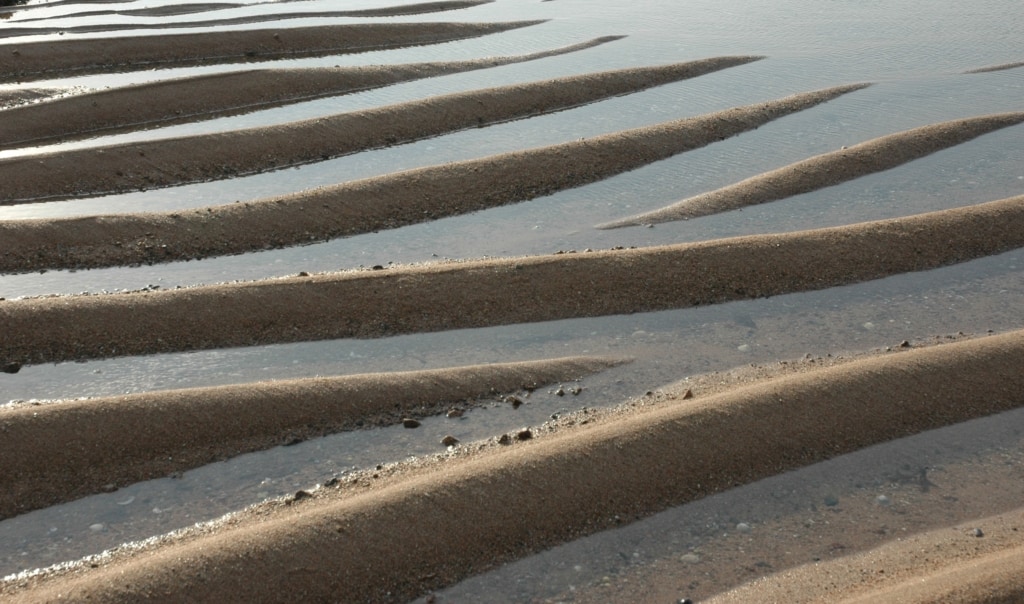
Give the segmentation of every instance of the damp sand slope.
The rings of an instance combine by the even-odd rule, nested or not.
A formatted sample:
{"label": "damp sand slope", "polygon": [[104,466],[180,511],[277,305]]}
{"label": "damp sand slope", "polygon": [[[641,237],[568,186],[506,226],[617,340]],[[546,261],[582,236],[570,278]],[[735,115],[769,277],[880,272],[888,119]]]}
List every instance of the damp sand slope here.
{"label": "damp sand slope", "polygon": [[377,480],[365,474],[298,500],[265,505],[222,523],[105,559],[56,572],[6,582],[2,593],[15,600],[50,601],[59,596],[115,602],[245,599],[277,597],[346,601],[405,601],[517,557],[614,526],[617,518],[634,518],[880,442],[1014,408],[1024,404],[1024,372],[1020,371],[1024,332],[1018,332],[886,355],[759,383],[707,397],[686,398],[685,393],[650,410],[624,414],[511,445],[461,449],[453,458],[411,464]]}
{"label": "damp sand slope", "polygon": [[837,151],[816,156],[742,181],[738,183],[690,198],[661,209],[601,225],[599,229],[660,223],[699,217],[778,200],[832,186],[866,175],[887,170],[1000,129],[1024,123],[1024,113],[1017,112],[950,121],[885,136]]}
{"label": "damp sand slope", "polygon": [[533,389],[555,382],[571,381],[624,362],[612,358],[573,357],[552,360],[460,367],[448,369],[289,380],[144,393],[123,396],[49,403],[44,405],[21,404],[0,407],[0,458],[5,460],[0,472],[0,519],[110,489],[191,469],[241,454],[348,430],[399,423],[404,419],[443,413],[450,405],[469,406],[478,398]]}
{"label": "damp sand slope", "polygon": [[30,363],[337,338],[366,338],[400,334],[681,308],[827,288],[912,271],[927,270],[1024,246],[1024,196],[984,204],[894,219],[792,233],[740,237],[659,247],[450,263],[283,278],[255,282],[144,293],[69,296],[0,301],[0,363]]}
{"label": "damp sand slope", "polygon": [[211,32],[36,42],[13,45],[9,52],[0,53],[0,83],[29,81],[109,72],[274,60],[288,58],[327,56],[445,42],[501,32],[537,24],[540,20],[503,23],[406,23],[337,25],[279,29]]}
{"label": "damp sand slope", "polygon": [[[179,185],[188,183],[224,179],[334,158],[339,156],[566,109],[751,62],[759,57],[721,57],[690,62],[601,72],[451,94],[273,126],[24,157],[0,161],[0,181],[5,182],[5,195],[0,201],[4,205]],[[732,110],[733,122],[751,128],[776,117],[820,103],[864,86],[848,86],[795,96],[754,111]],[[677,149],[688,148],[685,141],[674,143]],[[700,140],[709,141],[707,133]]]}
{"label": "damp sand slope", "polygon": [[525,55],[451,62],[328,68],[247,70],[168,80],[88,93],[7,110],[0,121],[0,149],[72,140],[235,115],[298,102],[361,91],[407,81],[540,59],[594,47],[621,37],[609,36],[557,49]]}

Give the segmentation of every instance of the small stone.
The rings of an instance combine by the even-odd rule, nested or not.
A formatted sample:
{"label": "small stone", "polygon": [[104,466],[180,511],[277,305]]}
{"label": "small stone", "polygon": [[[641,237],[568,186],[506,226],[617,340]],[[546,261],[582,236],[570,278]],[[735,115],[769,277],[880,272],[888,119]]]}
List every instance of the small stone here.
{"label": "small stone", "polygon": [[866,322],[861,326],[866,330],[870,330],[874,329],[875,325],[871,322]]}
{"label": "small stone", "polygon": [[523,429],[516,434],[516,438],[521,441],[529,440],[529,439],[533,438],[532,430],[528,429]]}
{"label": "small stone", "polygon": [[511,395],[507,397],[506,396],[505,401],[513,406],[514,409],[518,409],[522,405],[524,404],[524,401],[517,396]]}
{"label": "small stone", "polygon": [[452,435],[447,435],[441,440],[441,444],[447,447],[456,446],[460,441]]}
{"label": "small stone", "polygon": [[907,340],[903,340],[898,347],[903,348],[910,348],[911,344]]}
{"label": "small stone", "polygon": [[499,438],[498,443],[502,445],[510,445],[512,441],[509,435],[508,434],[504,434]]}
{"label": "small stone", "polygon": [[446,414],[446,418],[458,418],[463,416],[464,412],[460,409],[450,409]]}
{"label": "small stone", "polygon": [[21,369],[22,365],[16,362],[11,362],[3,364],[2,368],[2,372],[9,374],[14,374],[18,373]]}
{"label": "small stone", "polygon": [[569,392],[574,396],[575,396],[579,395],[582,391],[582,387],[578,386],[574,386],[570,388]]}
{"label": "small stone", "polygon": [[885,495],[878,495],[875,499],[875,504],[882,506],[887,506],[891,504],[891,500]]}
{"label": "small stone", "polygon": [[422,424],[418,420],[410,418],[403,418],[402,423],[405,428],[412,429],[417,428]]}
{"label": "small stone", "polygon": [[978,528],[974,528],[970,533],[971,535],[975,537],[980,538],[984,536],[984,533],[982,529]]}
{"label": "small stone", "polygon": [[747,533],[751,532],[752,528],[748,523],[741,522],[736,525],[736,530],[741,533]]}
{"label": "small stone", "polygon": [[743,344],[739,346],[738,345],[737,350],[741,352],[747,352],[750,350],[750,346],[747,344]]}
{"label": "small stone", "polygon": [[701,558],[696,554],[691,552],[683,555],[680,557],[680,561],[690,564],[694,564],[699,562]]}
{"label": "small stone", "polygon": [[829,507],[833,507],[839,504],[839,499],[832,495],[827,495],[824,499],[824,504]]}
{"label": "small stone", "polygon": [[688,389],[683,393],[682,398],[684,400],[692,399],[694,395],[691,389]]}
{"label": "small stone", "polygon": [[298,501],[312,496],[310,493],[304,490],[299,490],[293,495],[292,501]]}
{"label": "small stone", "polygon": [[104,530],[105,526],[104,524],[100,523],[96,523],[89,526],[90,530],[97,532]]}
{"label": "small stone", "polygon": [[560,386],[555,390],[555,394],[558,396],[564,396],[565,394],[565,390]]}

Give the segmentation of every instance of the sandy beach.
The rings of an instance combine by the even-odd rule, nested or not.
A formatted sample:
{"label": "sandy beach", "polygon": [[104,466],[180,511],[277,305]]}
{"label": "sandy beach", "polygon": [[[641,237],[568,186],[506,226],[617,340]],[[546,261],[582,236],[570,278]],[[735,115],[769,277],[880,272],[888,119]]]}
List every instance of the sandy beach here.
{"label": "sandy beach", "polygon": [[[412,601],[511,561],[738,487],[874,445],[1024,407],[1024,325],[999,333],[959,335],[945,344],[901,343],[826,363],[781,358],[733,384],[710,375],[660,387],[658,395],[582,411],[480,441],[438,443],[438,454],[377,466],[137,546],[0,581],[4,601]],[[1024,247],[1024,196],[1017,195],[959,207],[828,227],[660,245],[353,268],[239,282],[105,294],[0,298],[0,380],[42,364],[352,338],[363,339],[710,306],[844,286],[983,259]],[[270,196],[184,210],[0,220],[0,271],[6,274],[170,264],[355,237],[518,204],[634,171],[868,91],[869,83],[853,81],[637,128]],[[472,408],[488,396],[512,404],[536,388],[566,384],[632,362],[625,356],[574,351],[561,358],[162,390],[78,400],[0,404],[0,520],[241,455],[342,432],[400,425]],[[14,206],[231,179],[562,111],[759,63],[765,57],[738,54],[499,86],[253,129],[63,150],[0,159],[0,206]],[[623,39],[611,35],[514,55],[363,67],[251,69],[178,78],[38,101],[52,92],[2,93],[13,106],[0,110],[0,147],[9,149],[217,118],[422,79],[572,55]],[[1020,509],[897,539],[889,536],[827,561],[772,569],[747,584],[736,578],[696,590],[710,602],[788,601],[1010,602],[1024,598]],[[388,23],[63,40],[58,42],[9,42],[0,53],[0,82],[20,82],[145,68],[263,61],[417,46],[497,34],[542,23],[538,20],[500,23]],[[1011,112],[940,121],[810,157],[650,212],[629,212],[597,229],[687,220],[764,204],[877,174],[1022,123],[1024,113]],[[348,16],[413,15],[485,4],[438,2]],[[599,601],[611,592],[596,588],[577,592],[576,601]],[[649,591],[668,584],[669,572],[642,579]],[[1019,63],[973,69],[972,73],[1007,72]],[[985,527],[986,540],[963,538],[976,525]]]}

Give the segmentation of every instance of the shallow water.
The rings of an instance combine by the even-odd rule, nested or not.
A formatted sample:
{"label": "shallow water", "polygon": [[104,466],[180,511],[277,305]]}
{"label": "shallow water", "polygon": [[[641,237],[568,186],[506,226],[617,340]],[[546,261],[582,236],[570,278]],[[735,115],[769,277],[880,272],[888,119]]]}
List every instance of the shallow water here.
{"label": "shallow water", "polygon": [[[0,207],[0,220],[194,207],[273,195],[405,169],[573,140],[852,82],[871,81],[873,86],[733,138],[598,183],[508,207],[309,246],[158,266],[0,276],[0,297],[161,288],[385,264],[661,244],[830,226],[961,206],[1024,193],[1024,126],[1008,128],[895,169],[810,194],[718,216],[642,228],[598,231],[592,225],[642,212],[823,152],[916,126],[988,113],[1023,110],[1024,68],[966,76],[964,70],[1022,60],[1024,29],[1010,0],[937,5],[923,0],[880,2],[785,0],[755,7],[741,2],[657,0],[637,6],[609,0],[501,1],[467,10],[397,18],[388,21],[479,21],[550,19],[543,24],[466,41],[359,55],[82,77],[4,87],[102,87],[237,69],[459,60],[548,50],[600,36],[626,34],[623,40],[568,55],[438,78],[193,124],[0,154],[4,157],[277,124],[458,91],[600,70],[741,54],[766,55],[762,61],[567,111],[259,175],[92,199]],[[17,376],[0,375],[0,401],[75,397],[303,376],[414,369],[581,354],[613,354],[634,357],[635,363],[586,379],[583,395],[571,400],[540,397],[513,414],[500,407],[479,409],[457,425],[462,439],[486,438],[579,406],[607,406],[695,373],[793,357],[878,348],[955,332],[1004,331],[1024,326],[1024,256],[1015,251],[962,265],[829,290],[687,310],[407,336],[379,340],[322,342],[26,367]],[[365,431],[278,449],[189,472],[182,479],[154,481],[0,522],[0,575],[100,551],[127,540],[144,538],[306,487],[349,469],[437,451],[437,433],[452,427],[439,418],[418,431]],[[13,11],[0,28],[34,17],[53,17],[32,25],[68,27],[94,23],[143,23],[154,17],[74,17],[80,10],[135,8],[137,3],[71,3]],[[333,3],[312,1],[252,6],[173,18],[179,21],[338,8]],[[357,22],[353,19],[282,21],[280,27]],[[0,40],[0,51],[34,40],[57,40],[59,35]],[[363,0],[344,9],[389,6],[395,2]],[[492,593],[519,594],[510,586],[491,578]],[[610,534],[610,552],[627,538]]]}

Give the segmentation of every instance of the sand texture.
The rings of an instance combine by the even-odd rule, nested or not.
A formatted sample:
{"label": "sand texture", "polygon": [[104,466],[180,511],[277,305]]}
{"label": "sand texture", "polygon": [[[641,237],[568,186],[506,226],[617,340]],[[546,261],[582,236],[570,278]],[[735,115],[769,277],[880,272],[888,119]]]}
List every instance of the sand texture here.
{"label": "sand texture", "polygon": [[167,391],[39,405],[0,406],[0,453],[5,461],[0,477],[0,518],[138,482],[179,472],[240,454],[353,429],[399,423],[404,419],[441,413],[455,405],[463,409],[475,398],[536,388],[557,381],[571,381],[623,361],[597,358],[569,358],[544,361],[489,365],[428,371],[290,380],[208,388]]}
{"label": "sand texture", "polygon": [[778,200],[832,186],[869,174],[889,169],[994,131],[1024,122],[1024,113],[1010,113],[944,122],[878,138],[850,147],[810,158],[742,181],[733,185],[686,199],[664,208],[602,225],[598,228],[612,228],[690,219]]}
{"label": "sand texture", "polygon": [[553,50],[525,55],[443,63],[427,63],[346,68],[269,69],[230,72],[155,82],[67,97],[44,104],[28,105],[11,110],[0,124],[0,147],[12,147],[65,141],[245,113],[277,106],[371,89],[401,82],[539,59],[590,48],[618,38],[606,37]]}
{"label": "sand texture", "polygon": [[[799,44],[784,51],[749,23],[721,22],[752,37],[734,50],[683,30],[668,42],[631,21],[609,21],[608,11],[571,15],[571,3],[423,2],[341,12],[323,2],[248,9],[235,3],[127,7],[61,1],[0,11],[14,27],[0,35],[0,395],[0,476],[0,563],[26,572],[0,579],[4,602],[447,601],[437,591],[545,550],[601,534],[686,504],[701,505],[783,475],[869,448],[1024,408],[1024,334],[1019,297],[1024,205],[1017,155],[985,136],[1024,123],[1015,98],[986,104],[983,94],[1007,94],[1018,57],[987,48],[965,57],[952,39],[937,63],[879,71],[873,37],[833,49],[827,68]],[[773,528],[699,523],[721,540],[675,564],[679,573],[635,572],[633,586],[599,579],[552,601],[678,601],[687,596],[725,602],[1010,602],[1024,598],[1024,507],[985,481],[1019,481],[1022,456],[1000,451],[940,468],[910,468],[897,484],[930,492],[930,509],[874,497],[808,498]],[[871,176],[885,182],[858,207],[773,213],[731,212]],[[963,164],[920,176],[909,163],[942,151]],[[945,489],[954,473],[992,507],[970,506]],[[739,555],[746,545],[784,550],[776,566]],[[335,56],[372,51],[373,65],[339,67]],[[597,230],[613,227],[700,218],[649,229]],[[394,96],[353,93],[403,83]],[[884,523],[855,525],[843,507]],[[587,377],[587,386],[569,394],[556,385]],[[196,14],[193,33],[166,33]],[[706,191],[655,213],[635,212]],[[932,524],[901,521],[928,509]],[[912,115],[878,114],[920,102]],[[140,18],[144,28],[103,37]],[[965,510],[957,519],[935,513],[943,506]],[[32,570],[111,547],[106,553]],[[873,86],[849,74],[881,76]],[[611,551],[632,566],[633,553]]]}
{"label": "sand texture", "polygon": [[[7,195],[0,205],[172,186],[274,170],[457,131],[565,109],[750,62],[755,57],[724,57],[693,62],[595,73],[449,95],[281,125],[159,141],[126,144],[0,161],[0,178],[11,177]],[[613,167],[584,179],[574,174],[565,175],[543,164],[561,154],[563,166],[570,161],[569,154],[589,150],[585,142],[570,143],[536,152],[520,152],[519,157],[534,158],[534,165],[513,167],[538,170],[537,178],[585,183],[614,172],[616,163],[620,172],[760,125],[770,120],[824,102],[860,87],[848,86],[786,98],[763,108],[759,105],[615,135],[584,155]],[[310,192],[318,209],[324,205],[319,196],[329,196],[329,190]],[[475,178],[479,188],[500,184],[485,176]],[[606,153],[627,154],[622,159],[602,159]],[[291,197],[299,201],[307,197],[300,193]],[[693,141],[684,135],[700,133]],[[472,168],[487,160],[476,160]]]}
{"label": "sand texture", "polygon": [[894,354],[772,380],[705,398],[677,398],[656,409],[439,462],[424,464],[378,480],[358,478],[297,501],[258,508],[209,533],[198,531],[98,565],[6,584],[6,595],[47,602],[62,597],[119,601],[253,599],[272,590],[305,599],[355,601],[402,601],[487,568],[491,564],[614,525],[616,517],[639,517],[737,485],[894,438],[1023,405],[1024,373],[1020,371],[1024,332],[1013,333]]}
{"label": "sand texture", "polygon": [[273,59],[332,55],[437,43],[484,35],[537,24],[530,21],[510,23],[429,23],[363,24],[294,28],[283,30],[253,30],[161,35],[157,36],[87,39],[19,44],[10,53],[0,53],[0,82],[26,81],[122,70],[165,68],[224,63],[268,61]]}
{"label": "sand texture", "polygon": [[[0,343],[0,363],[33,363],[334,338],[364,338],[420,332],[680,308],[818,289],[942,266],[1024,246],[1024,198],[1014,198],[904,218],[794,233],[753,236],[660,247],[404,267],[296,277],[246,283],[127,294],[72,296],[0,301],[0,329],[7,335]],[[549,287],[551,283],[571,282],[577,275],[588,275],[589,283],[569,290]],[[515,298],[504,295],[509,288],[520,293]],[[802,262],[807,258],[822,259],[814,263]]]}

